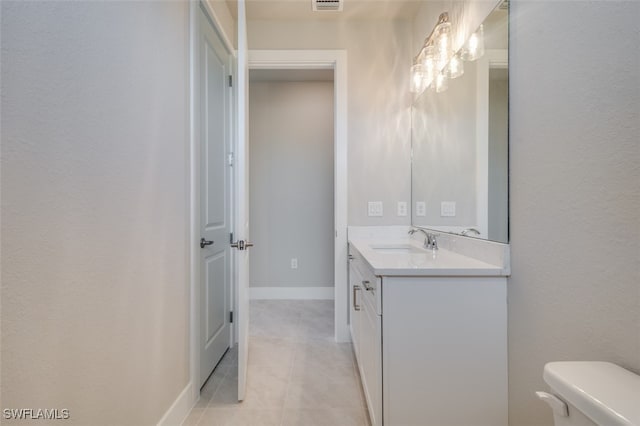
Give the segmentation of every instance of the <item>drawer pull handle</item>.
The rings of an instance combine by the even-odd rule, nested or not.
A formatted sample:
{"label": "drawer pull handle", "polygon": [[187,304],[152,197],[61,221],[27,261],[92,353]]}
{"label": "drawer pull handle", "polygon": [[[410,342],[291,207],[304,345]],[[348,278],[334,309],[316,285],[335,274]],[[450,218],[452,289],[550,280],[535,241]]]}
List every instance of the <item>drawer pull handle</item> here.
{"label": "drawer pull handle", "polygon": [[353,288],[353,295],[352,299],[353,307],[355,311],[360,311],[361,309],[360,305],[359,305],[356,303],[357,291],[361,290],[360,286],[356,285],[354,285]]}

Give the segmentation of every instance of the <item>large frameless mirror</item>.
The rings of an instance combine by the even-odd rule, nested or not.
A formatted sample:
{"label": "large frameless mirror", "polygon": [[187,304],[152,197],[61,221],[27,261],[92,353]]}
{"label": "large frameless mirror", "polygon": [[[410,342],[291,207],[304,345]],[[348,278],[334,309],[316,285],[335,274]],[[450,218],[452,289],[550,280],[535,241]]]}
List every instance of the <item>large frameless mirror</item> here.
{"label": "large frameless mirror", "polygon": [[508,229],[508,8],[505,2],[497,6],[452,58],[443,76],[445,81],[434,80],[432,86],[416,94],[412,107],[412,225],[505,243],[509,240]]}

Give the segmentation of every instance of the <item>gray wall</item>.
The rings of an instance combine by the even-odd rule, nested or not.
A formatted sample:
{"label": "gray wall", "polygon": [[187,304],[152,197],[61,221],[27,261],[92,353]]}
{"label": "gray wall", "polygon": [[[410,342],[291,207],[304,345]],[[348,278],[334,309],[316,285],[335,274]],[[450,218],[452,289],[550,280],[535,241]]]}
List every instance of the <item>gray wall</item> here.
{"label": "gray wall", "polygon": [[188,5],[184,2],[2,2],[1,166],[2,340],[1,392],[2,408],[68,408],[72,417],[64,425],[155,425],[188,383],[188,145]]}
{"label": "gray wall", "polygon": [[[505,74],[503,79],[489,78],[489,106],[488,177],[488,240],[504,242],[508,241],[508,98],[508,80]],[[498,70],[498,74],[505,70]],[[490,75],[496,71],[490,71]]]}
{"label": "gray wall", "polygon": [[[334,146],[334,99],[332,82],[263,82],[251,81],[249,94],[250,138],[250,208],[252,240],[255,244],[250,257],[251,287],[314,287],[333,286],[334,238],[333,162]],[[291,269],[291,258],[298,258],[298,269]]]}
{"label": "gray wall", "polygon": [[535,398],[534,391],[544,389],[542,370],[545,362],[557,360],[603,360],[615,362],[640,374],[640,54],[639,50],[640,2],[512,1],[511,6],[511,114],[510,118],[511,180],[511,238],[512,274],[508,286],[509,308],[509,370],[510,422],[512,426],[553,424],[550,409]]}
{"label": "gray wall", "polygon": [[[248,21],[248,41],[251,49],[347,49],[348,60],[348,225],[410,225],[410,216],[396,217],[396,201],[410,202],[410,108],[411,98],[408,81],[412,55],[411,46],[411,25],[405,21],[338,21],[317,19],[313,21]],[[384,205],[384,217],[367,217],[367,201],[382,201]]]}

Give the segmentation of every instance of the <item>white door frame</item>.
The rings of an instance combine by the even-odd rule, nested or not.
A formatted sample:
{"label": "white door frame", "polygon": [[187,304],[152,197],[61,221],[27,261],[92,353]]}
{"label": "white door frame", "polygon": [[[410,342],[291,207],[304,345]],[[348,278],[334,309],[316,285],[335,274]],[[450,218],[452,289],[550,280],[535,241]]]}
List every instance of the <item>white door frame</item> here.
{"label": "white door frame", "polygon": [[334,69],[334,225],[335,229],[334,264],[334,273],[335,339],[338,343],[351,341],[348,326],[347,248],[347,69],[347,50],[249,50],[249,69]]}
{"label": "white door frame", "polygon": [[[200,218],[199,214],[200,198],[200,167],[199,163],[200,147],[199,115],[198,78],[198,9],[201,3],[212,21],[215,30],[220,37],[225,47],[233,57],[232,62],[233,75],[235,80],[236,68],[236,51],[224,31],[219,19],[207,0],[189,2],[189,116],[189,158],[190,180],[188,191],[189,196],[188,205],[190,223],[189,228],[189,248],[188,252],[190,277],[189,281],[190,295],[189,334],[189,354],[191,398],[190,408],[200,397],[199,379],[200,375],[200,355],[199,351],[200,319],[199,289],[200,275],[200,254],[199,250],[200,230]],[[231,100],[230,123],[232,146],[236,147],[235,99],[235,91],[233,91]],[[235,286],[232,267],[230,306],[234,306],[234,294]],[[230,345],[234,345],[233,338],[235,325],[231,323]],[[231,218],[233,227],[234,214],[232,206]],[[234,196],[234,189],[232,184],[232,200]]]}

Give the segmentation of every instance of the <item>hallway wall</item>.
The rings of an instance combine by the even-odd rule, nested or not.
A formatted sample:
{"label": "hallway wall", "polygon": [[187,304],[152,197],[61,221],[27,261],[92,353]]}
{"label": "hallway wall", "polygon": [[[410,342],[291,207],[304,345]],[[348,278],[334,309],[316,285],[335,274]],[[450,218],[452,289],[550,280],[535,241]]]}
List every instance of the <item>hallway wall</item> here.
{"label": "hallway wall", "polygon": [[[2,2],[2,101],[1,142],[2,364],[0,381],[2,408],[69,409],[70,417],[64,425],[155,425],[188,383],[188,175],[188,3],[184,2]],[[16,421],[21,425],[42,422]]]}
{"label": "hallway wall", "polygon": [[[249,95],[250,115],[250,162],[251,166],[250,197],[251,237],[256,246],[252,248],[250,278],[252,287],[334,287],[334,171],[333,167],[334,149],[334,87],[332,81],[251,81]],[[297,258],[298,269],[291,269],[291,258]]]}

